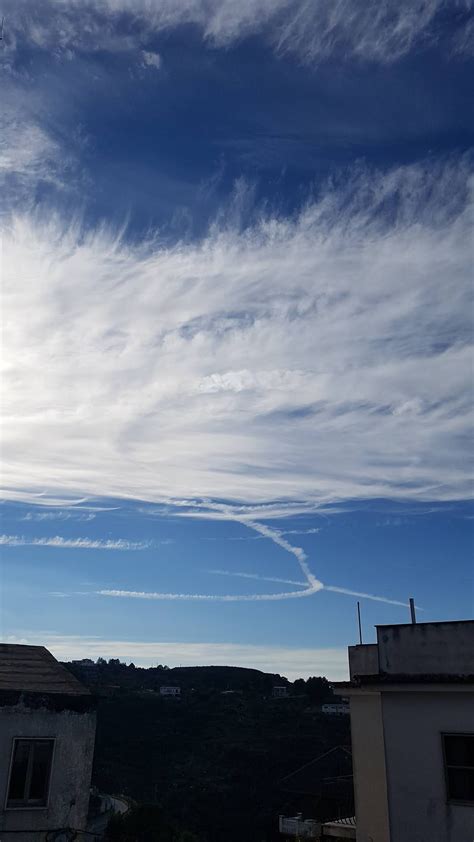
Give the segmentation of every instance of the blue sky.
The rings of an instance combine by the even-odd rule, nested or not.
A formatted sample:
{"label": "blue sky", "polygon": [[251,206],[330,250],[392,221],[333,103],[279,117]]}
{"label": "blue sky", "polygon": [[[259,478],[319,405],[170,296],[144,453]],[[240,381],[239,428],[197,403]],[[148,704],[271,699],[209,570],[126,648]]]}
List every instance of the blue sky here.
{"label": "blue sky", "polygon": [[345,646],[355,640],[355,601],[361,595],[365,638],[372,639],[374,623],[407,621],[406,599],[414,594],[423,620],[467,618],[473,610],[472,529],[472,153],[474,122],[471,98],[473,11],[469,0],[426,0],[415,12],[411,1],[347,2],[146,0],[3,0],[1,190],[3,305],[2,635],[6,639],[47,643],[58,656],[117,656],[140,663],[237,663],[281,672],[290,676],[324,673],[335,679],[345,674]]}

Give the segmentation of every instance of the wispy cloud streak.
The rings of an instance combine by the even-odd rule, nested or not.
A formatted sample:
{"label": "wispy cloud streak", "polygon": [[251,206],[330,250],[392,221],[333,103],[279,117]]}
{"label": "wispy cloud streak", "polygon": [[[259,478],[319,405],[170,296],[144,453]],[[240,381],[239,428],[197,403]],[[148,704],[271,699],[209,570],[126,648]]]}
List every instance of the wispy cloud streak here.
{"label": "wispy cloud streak", "polygon": [[29,546],[78,549],[92,549],[99,550],[120,551],[143,550],[148,549],[152,546],[152,542],[135,542],[124,539],[117,539],[97,540],[86,538],[65,538],[60,536],[48,537],[30,537],[4,534],[0,536],[0,545],[12,547]]}
{"label": "wispy cloud streak", "polygon": [[265,576],[255,573],[214,569],[209,569],[207,572],[211,574],[241,578],[259,581],[289,584],[304,587],[306,586],[306,582],[299,580],[284,578]]}
{"label": "wispy cloud streak", "polygon": [[[415,8],[410,0],[379,0],[372,2],[317,0],[309,3],[304,0],[242,0],[237,4],[232,0],[135,0],[21,0],[3,0],[3,11],[9,23],[6,42],[7,52],[26,40],[37,49],[52,51],[59,57],[94,52],[100,49],[117,54],[135,55],[137,62],[159,67],[161,63],[156,53],[143,52],[143,46],[161,32],[183,25],[195,25],[205,41],[214,47],[226,47],[247,36],[259,35],[279,54],[291,54],[308,63],[316,63],[333,55],[386,64],[396,60],[412,50],[422,41],[434,45],[441,41],[452,52],[471,52],[472,36],[468,20],[470,0],[458,0],[455,4],[458,14],[453,16],[450,30],[442,16],[447,4],[441,0],[428,0]],[[123,28],[127,19],[134,22],[127,31]]]}

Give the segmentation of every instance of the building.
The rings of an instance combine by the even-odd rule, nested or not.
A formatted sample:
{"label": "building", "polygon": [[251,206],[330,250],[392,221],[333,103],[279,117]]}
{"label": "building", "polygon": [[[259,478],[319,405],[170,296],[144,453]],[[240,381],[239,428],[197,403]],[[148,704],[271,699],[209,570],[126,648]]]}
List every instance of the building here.
{"label": "building", "polygon": [[285,685],[280,686],[274,686],[272,689],[272,698],[289,698],[289,688]]}
{"label": "building", "polygon": [[338,685],[342,694],[350,699],[357,842],[474,842],[474,621],[376,626],[378,643],[349,647],[350,682]]}
{"label": "building", "polygon": [[94,748],[96,720],[94,699],[85,687],[42,646],[0,644],[0,840],[15,839],[30,842],[45,839],[48,831],[65,829],[84,830],[86,826]]}
{"label": "building", "polygon": [[79,679],[87,684],[96,682],[99,677],[99,666],[91,659],[86,658],[79,660],[72,660],[71,663],[74,673]]}
{"label": "building", "polygon": [[181,694],[181,688],[178,686],[161,686],[159,689],[160,695],[164,697],[169,697],[180,698]]}
{"label": "building", "polygon": [[321,823],[311,819],[304,819],[302,814],[300,813],[293,817],[286,817],[282,815],[279,816],[279,833],[288,837],[296,837],[299,839],[306,838],[321,839]]}
{"label": "building", "polygon": [[316,842],[346,842],[346,840],[355,840],[355,818],[340,819],[329,822],[322,823],[312,819],[304,819],[302,814],[300,813],[293,817],[279,816],[279,832],[285,839],[290,840],[295,837],[299,840],[305,838],[312,839]]}
{"label": "building", "polygon": [[330,703],[321,705],[321,710],[323,714],[336,715],[349,715],[350,711],[350,707],[348,703]]}

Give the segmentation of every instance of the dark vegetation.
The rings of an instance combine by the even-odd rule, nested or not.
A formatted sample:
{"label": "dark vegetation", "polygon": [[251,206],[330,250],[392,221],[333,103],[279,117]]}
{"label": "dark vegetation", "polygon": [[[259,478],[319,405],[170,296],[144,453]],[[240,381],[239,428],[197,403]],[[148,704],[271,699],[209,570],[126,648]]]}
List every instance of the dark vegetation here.
{"label": "dark vegetation", "polygon": [[[123,818],[114,820],[109,829],[109,840],[154,840],[168,842],[264,842],[280,838],[276,832],[279,812],[291,815],[300,810],[313,817],[330,818],[351,808],[345,803],[327,802],[317,783],[303,772],[298,774],[296,789],[281,780],[334,747],[350,744],[348,719],[322,715],[321,704],[334,698],[325,678],[313,678],[290,683],[284,678],[254,670],[228,667],[166,668],[140,669],[109,660],[87,670],[68,663],[68,667],[98,694],[98,724],[93,782],[100,792],[128,795],[138,806]],[[182,699],[161,698],[158,691],[161,685],[179,685]],[[288,686],[289,698],[271,698],[275,686]]]}

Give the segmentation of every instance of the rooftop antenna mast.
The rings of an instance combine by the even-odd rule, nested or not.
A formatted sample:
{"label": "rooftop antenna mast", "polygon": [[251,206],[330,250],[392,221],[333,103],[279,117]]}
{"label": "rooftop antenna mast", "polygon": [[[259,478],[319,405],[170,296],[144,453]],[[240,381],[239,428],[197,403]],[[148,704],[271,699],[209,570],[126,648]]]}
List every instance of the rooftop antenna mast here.
{"label": "rooftop antenna mast", "polygon": [[360,603],[358,600],[357,605],[358,624],[359,636],[359,642],[361,646],[363,642],[362,637],[361,619],[360,608]]}
{"label": "rooftop antenna mast", "polygon": [[410,598],[409,601],[410,612],[411,618],[411,622],[412,624],[416,624],[416,622],[415,603],[413,598]]}

